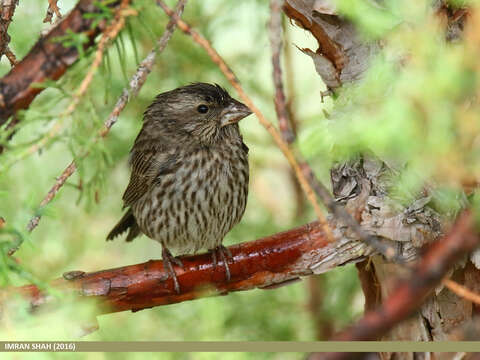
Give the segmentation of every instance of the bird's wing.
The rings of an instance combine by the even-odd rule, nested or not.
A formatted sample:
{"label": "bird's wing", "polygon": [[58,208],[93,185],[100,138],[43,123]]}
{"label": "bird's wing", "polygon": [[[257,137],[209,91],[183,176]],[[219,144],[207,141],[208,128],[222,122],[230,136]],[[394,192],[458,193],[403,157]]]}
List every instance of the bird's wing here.
{"label": "bird's wing", "polygon": [[175,154],[171,154],[164,152],[159,152],[159,149],[151,148],[153,149],[143,149],[140,151],[133,151],[130,156],[131,172],[130,181],[123,196],[124,204],[124,208],[130,206],[140,199],[149,189],[156,177],[173,171],[177,163],[177,157]]}

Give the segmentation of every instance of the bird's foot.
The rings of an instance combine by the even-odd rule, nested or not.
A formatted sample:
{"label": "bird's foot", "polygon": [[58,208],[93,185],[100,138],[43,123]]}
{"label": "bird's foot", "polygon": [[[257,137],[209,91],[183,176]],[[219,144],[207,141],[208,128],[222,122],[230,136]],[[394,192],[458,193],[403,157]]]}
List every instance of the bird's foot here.
{"label": "bird's foot", "polygon": [[231,276],[229,267],[228,263],[228,259],[230,259],[233,264],[234,259],[229,249],[222,245],[220,245],[215,248],[211,250],[214,269],[217,265],[217,251],[219,255],[225,266],[226,276],[227,282],[231,281]]}
{"label": "bird's foot", "polygon": [[172,265],[172,262],[183,269],[184,268],[183,264],[180,259],[174,257],[171,253],[167,248],[163,247],[162,250],[162,257],[163,263],[167,273],[172,279],[174,283],[174,287],[177,294],[181,293],[180,292],[180,289],[177,277]]}

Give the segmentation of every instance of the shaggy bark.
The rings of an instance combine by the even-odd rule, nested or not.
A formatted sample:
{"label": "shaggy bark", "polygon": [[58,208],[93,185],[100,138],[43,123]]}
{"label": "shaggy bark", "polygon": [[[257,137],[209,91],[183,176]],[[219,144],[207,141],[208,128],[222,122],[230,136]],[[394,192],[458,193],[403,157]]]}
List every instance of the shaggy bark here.
{"label": "shaggy bark", "polygon": [[[474,217],[471,212],[467,211],[461,215],[456,223],[445,237],[433,243],[425,254],[409,273],[408,277],[396,284],[390,294],[377,309],[367,312],[361,320],[348,329],[334,337],[335,340],[348,341],[356,341],[377,340],[402,320],[412,315],[428,297],[427,302],[434,300],[435,296],[427,297],[433,292],[443,277],[457,262],[461,256],[470,252],[478,246],[480,242],[479,233],[475,230]],[[351,355],[347,353],[332,353],[328,354],[316,354],[309,359],[328,360],[335,360],[350,359]],[[417,339],[421,341],[430,339]],[[425,309],[424,305],[421,311]]]}

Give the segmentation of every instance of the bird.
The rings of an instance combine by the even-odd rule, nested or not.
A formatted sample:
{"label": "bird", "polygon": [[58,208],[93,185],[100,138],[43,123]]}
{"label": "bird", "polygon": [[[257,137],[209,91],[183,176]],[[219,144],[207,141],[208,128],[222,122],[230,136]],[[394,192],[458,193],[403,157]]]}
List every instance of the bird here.
{"label": "bird", "polygon": [[222,243],[225,236],[241,219],[245,211],[247,201],[249,178],[248,148],[243,141],[238,122],[252,113],[247,106],[231,97],[227,91],[219,85],[199,82],[190,84],[159,94],[143,113],[143,125],[130,151],[129,162],[131,171],[130,180],[123,196],[123,209],[127,211],[106,237],[109,241],[128,231],[125,241],[130,241],[142,234],[160,243],[162,247],[162,259],[167,276],[172,278],[176,292],[180,294],[180,287],[172,263],[183,268],[183,262],[170,251],[178,255],[193,254],[204,248],[212,253],[214,269],[217,265],[217,252],[224,264],[227,281],[231,281],[228,259],[233,260],[231,253]]}

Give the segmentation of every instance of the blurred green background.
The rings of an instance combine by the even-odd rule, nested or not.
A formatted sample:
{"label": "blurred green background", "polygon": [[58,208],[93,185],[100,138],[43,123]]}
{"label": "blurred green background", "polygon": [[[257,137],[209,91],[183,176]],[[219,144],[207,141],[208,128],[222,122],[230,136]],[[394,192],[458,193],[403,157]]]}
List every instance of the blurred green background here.
{"label": "blurred green background", "polygon": [[[105,140],[90,144],[110,112],[128,78],[162,32],[167,21],[166,16],[149,0],[135,0],[134,6],[140,14],[128,20],[129,26],[111,47],[91,86],[72,116],[65,118],[62,133],[42,152],[20,160],[23,151],[47,133],[67,106],[93,59],[89,51],[63,77],[39,95],[28,111],[20,112],[21,126],[11,141],[6,142],[3,130],[0,138],[8,147],[0,157],[0,165],[12,163],[8,170],[0,174],[0,214],[8,223],[1,233],[0,282],[4,286],[36,282],[40,286],[70,270],[92,271],[142,262],[162,256],[159,244],[143,237],[129,244],[118,240],[107,243],[104,238],[121,215],[121,197],[129,178],[127,163],[128,152],[141,125],[142,113],[156,94],[194,81],[217,82],[236,94],[203,50],[188,37],[177,31],[161,55],[140,94],[131,101]],[[284,67],[287,93],[298,125],[298,146],[324,183],[329,185],[328,170],[336,161],[343,161],[366,151],[372,152],[394,168],[396,176],[389,191],[392,197],[408,205],[427,185],[433,189],[431,206],[441,213],[453,214],[466,204],[480,205],[476,189],[480,180],[480,62],[480,20],[465,30],[465,40],[445,41],[445,21],[428,0],[384,1],[381,9],[372,1],[340,0],[338,10],[356,25],[363,41],[381,41],[381,48],[362,80],[352,86],[347,85],[322,103],[319,95],[325,88],[310,59],[296,48],[318,49],[311,34],[286,21]],[[137,313],[126,312],[98,317],[99,329],[81,340],[234,340],[276,340],[309,341],[326,338],[361,315],[364,299],[360,290],[355,267],[350,265],[292,285],[269,291],[257,290],[143,310]],[[268,2],[257,0],[206,0],[189,2],[183,17],[208,38],[238,76],[245,89],[266,116],[274,122],[272,73],[267,26],[269,11]],[[297,189],[287,162],[253,115],[239,124],[250,149],[251,181],[247,209],[243,221],[226,236],[226,245],[270,235],[314,220],[314,214]],[[94,324],[91,308],[78,305],[32,313],[20,301],[14,301],[2,316],[1,339],[42,340],[77,339],[82,332]],[[37,40],[38,33],[49,27],[42,23],[47,1],[21,1],[10,26],[11,46],[17,57],[22,58]],[[39,203],[75,154],[80,154],[88,147],[91,156],[79,161],[79,170],[46,209],[40,210],[44,217],[36,230],[29,236],[24,229],[28,220],[39,211]],[[225,358],[302,358],[303,354],[221,355]],[[20,239],[26,240],[12,261],[4,255],[7,248]],[[74,5],[74,1],[59,1],[63,14]],[[11,67],[3,57],[0,72],[5,75]],[[167,358],[190,359],[192,355],[170,354]],[[202,354],[193,358],[214,358],[220,355]],[[113,355],[91,355],[86,358],[108,358]],[[480,1],[454,1],[458,5]]]}
{"label": "blurred green background", "polygon": [[[14,164],[6,173],[0,174],[0,214],[7,222],[8,228],[20,233],[0,235],[4,245],[20,234],[26,241],[15,255],[19,267],[3,269],[3,285],[21,285],[32,281],[42,284],[70,270],[92,271],[142,262],[161,257],[161,245],[143,236],[128,244],[120,239],[106,243],[105,236],[121,216],[121,197],[129,178],[127,159],[129,150],[140,128],[142,113],[156,94],[194,81],[215,82],[227,88],[233,97],[238,96],[203,50],[177,30],[164,52],[158,56],[154,69],[138,96],[131,101],[106,139],[94,146],[88,159],[80,161],[80,168],[47,208],[38,228],[29,236],[24,229],[30,217],[38,211],[38,205],[63,169],[96,133],[106,119],[128,78],[136,69],[135,51],[141,61],[162,33],[167,20],[163,12],[149,1],[134,1],[139,16],[129,20],[131,35],[125,30],[109,51],[87,94],[71,118],[66,119],[66,130],[46,149]],[[363,301],[354,266],[345,266],[327,275],[270,291],[256,290],[149,309],[135,313],[127,312],[98,316],[99,329],[81,339],[114,341],[139,340],[272,340],[311,341],[317,339],[322,327],[339,329],[363,312]],[[208,38],[238,76],[248,93],[269,119],[275,122],[270,53],[267,28],[269,13],[268,2],[250,0],[240,2],[209,0],[188,2],[183,18]],[[247,210],[243,219],[227,236],[225,245],[242,242],[273,234],[313,220],[314,216],[309,205],[300,199],[288,164],[253,115],[240,123],[245,141],[250,149],[251,181]],[[295,47],[315,47],[316,42],[311,34],[285,21],[289,79],[286,85],[301,132],[303,126],[325,120],[322,110],[331,107],[331,100],[320,103],[319,93],[325,88],[310,59]],[[28,144],[46,132],[69,103],[72,94],[84,76],[93,58],[91,52],[82,59],[53,87],[46,89],[22,115],[22,124],[0,161],[12,160]],[[31,315],[26,309],[4,319],[0,335],[3,340],[46,340],[77,339],[82,327],[91,324],[91,309],[65,306],[62,310]],[[47,1],[26,2],[21,0],[9,29],[12,50],[21,59],[36,41],[40,32],[49,26],[42,23]],[[59,4],[64,15],[76,2],[60,0]],[[9,71],[10,64],[3,57],[0,69],[2,75]],[[313,310],[309,303],[317,298],[323,304]],[[172,354],[167,358],[190,359],[190,355]],[[283,354],[281,358],[300,358],[299,354]],[[259,358],[280,358],[274,354],[266,354]],[[205,354],[194,358],[213,358]],[[244,354],[245,359],[259,356]],[[319,328],[315,319],[323,321]],[[94,354],[85,357],[96,359]],[[237,358],[231,355],[222,358]]]}

